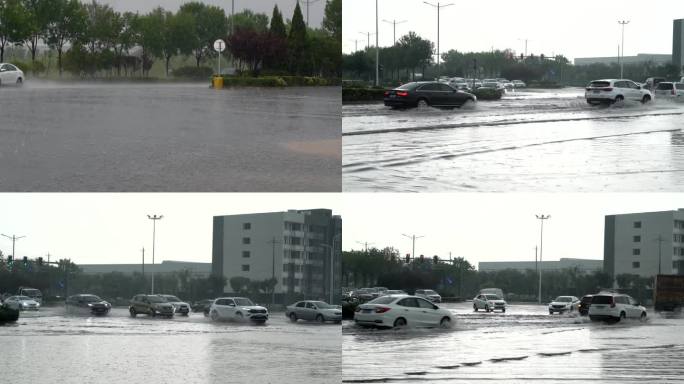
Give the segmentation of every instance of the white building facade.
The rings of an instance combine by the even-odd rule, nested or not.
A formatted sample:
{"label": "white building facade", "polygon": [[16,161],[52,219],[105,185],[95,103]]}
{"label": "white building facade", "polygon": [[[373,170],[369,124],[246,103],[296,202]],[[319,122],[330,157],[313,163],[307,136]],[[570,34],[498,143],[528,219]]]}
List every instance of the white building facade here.
{"label": "white building facade", "polygon": [[635,274],[644,277],[651,277],[657,274],[684,274],[684,208],[674,211],[670,211],[609,215],[605,217],[604,244],[604,270],[614,277],[621,274]]}

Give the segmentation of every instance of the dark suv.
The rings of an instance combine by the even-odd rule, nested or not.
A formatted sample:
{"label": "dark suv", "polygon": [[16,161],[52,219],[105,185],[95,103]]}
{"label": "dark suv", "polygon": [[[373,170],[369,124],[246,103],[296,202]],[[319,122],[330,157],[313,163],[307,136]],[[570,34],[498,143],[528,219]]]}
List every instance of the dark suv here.
{"label": "dark suv", "polygon": [[579,308],[579,312],[581,316],[585,316],[588,315],[589,308],[591,304],[593,296],[594,295],[586,295],[581,298]]}
{"label": "dark suv", "polygon": [[150,316],[165,316],[170,318],[174,316],[175,309],[173,305],[169,303],[163,298],[157,295],[140,294],[133,297],[130,302],[129,311],[131,316],[134,317],[138,314],[146,314]]}

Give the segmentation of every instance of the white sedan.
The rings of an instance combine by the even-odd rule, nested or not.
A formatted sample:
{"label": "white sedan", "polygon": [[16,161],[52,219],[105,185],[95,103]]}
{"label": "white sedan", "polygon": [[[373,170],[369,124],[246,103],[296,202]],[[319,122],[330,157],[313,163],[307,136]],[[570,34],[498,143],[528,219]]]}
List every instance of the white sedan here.
{"label": "white sedan", "polygon": [[293,323],[300,319],[310,321],[315,321],[323,324],[326,321],[332,321],[336,323],[341,323],[342,319],[342,309],[338,306],[328,304],[322,301],[300,301],[286,307],[286,312],[285,314]]}
{"label": "white sedan", "polygon": [[10,308],[17,310],[39,310],[41,304],[27,296],[11,296],[4,301],[4,304]]}
{"label": "white sedan", "polygon": [[18,68],[12,64],[6,63],[0,63],[0,85],[11,85],[9,84],[20,86],[23,84],[24,78],[24,73]]}
{"label": "white sedan", "polygon": [[447,328],[451,326],[452,319],[453,315],[450,311],[442,308],[423,298],[406,295],[390,295],[380,297],[358,307],[354,315],[354,320],[356,324],[364,326],[392,328],[409,326],[412,327],[440,327]]}
{"label": "white sedan", "polygon": [[562,314],[565,312],[572,312],[579,309],[580,301],[577,297],[571,296],[558,296],[548,305],[549,314],[553,315],[556,311],[557,313]]}
{"label": "white sedan", "polygon": [[209,314],[212,320],[216,321],[219,320],[250,321],[257,323],[265,323],[268,319],[268,310],[264,307],[256,305],[248,298],[240,297],[224,297],[215,299],[209,310]]}
{"label": "white sedan", "polygon": [[473,299],[473,308],[476,313],[480,308],[488,312],[492,312],[495,310],[500,310],[502,313],[506,311],[506,304],[505,300],[498,296],[494,294],[480,294]]}

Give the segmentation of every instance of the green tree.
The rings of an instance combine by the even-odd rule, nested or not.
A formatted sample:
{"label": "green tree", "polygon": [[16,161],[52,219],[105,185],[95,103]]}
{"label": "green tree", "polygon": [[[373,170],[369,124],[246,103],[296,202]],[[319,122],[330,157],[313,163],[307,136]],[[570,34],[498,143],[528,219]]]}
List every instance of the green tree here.
{"label": "green tree", "polygon": [[232,27],[234,32],[240,30],[247,30],[255,32],[265,32],[269,30],[269,22],[267,14],[255,13],[250,10],[245,10],[234,15],[232,15],[228,18],[228,22]]}
{"label": "green tree", "polygon": [[229,280],[230,285],[234,293],[240,294],[245,293],[247,292],[249,287],[250,281],[250,279],[242,276],[234,276],[236,277],[231,277]]}
{"label": "green tree", "polygon": [[298,1],[295,8],[288,38],[288,51],[289,55],[290,71],[300,76],[307,68],[307,30]]}
{"label": "green tree", "polygon": [[194,20],[195,32],[191,35],[193,42],[193,51],[196,61],[197,68],[199,68],[202,58],[210,54],[215,40],[224,37],[227,33],[227,19],[224,11],[220,7],[210,6],[197,2],[191,2],[182,5],[179,12],[191,15]]}
{"label": "green tree", "polygon": [[6,46],[11,43],[17,43],[24,40],[26,22],[25,20],[27,13],[23,7],[21,0],[0,0],[0,62],[4,62],[4,55]]}
{"label": "green tree", "polygon": [[163,34],[165,11],[160,7],[154,10],[149,14],[135,18],[132,26],[134,33],[136,43],[141,47],[141,55],[143,63],[143,75],[148,75],[153,61],[152,57],[162,57],[164,41]]}
{"label": "green tree", "polygon": [[423,39],[414,32],[410,32],[406,35],[401,37],[397,43],[404,52],[402,64],[402,67],[410,71],[412,80],[415,80],[415,74],[416,68],[424,68],[431,63],[432,58],[433,46],[432,42]]}
{"label": "green tree", "polygon": [[85,9],[78,0],[56,0],[53,5],[53,14],[47,27],[47,42],[49,46],[57,51],[58,57],[58,65],[60,78],[62,75],[63,69],[63,65],[62,61],[65,44],[75,40],[84,33],[86,26],[86,19],[87,15]]}
{"label": "green tree", "polygon": [[272,36],[278,37],[283,39],[287,38],[287,33],[285,25],[283,19],[282,14],[279,9],[277,5],[275,5],[273,11],[270,24],[270,32]]}
{"label": "green tree", "polygon": [[327,31],[332,35],[333,39],[341,43],[342,27],[342,0],[331,0],[326,3],[325,12],[325,17],[323,21],[323,28]]}

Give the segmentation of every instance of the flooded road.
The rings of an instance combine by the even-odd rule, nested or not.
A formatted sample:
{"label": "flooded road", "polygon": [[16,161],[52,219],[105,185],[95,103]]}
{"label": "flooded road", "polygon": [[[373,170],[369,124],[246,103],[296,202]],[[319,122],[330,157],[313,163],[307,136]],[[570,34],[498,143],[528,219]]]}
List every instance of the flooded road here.
{"label": "flooded road", "polygon": [[626,320],[617,324],[593,323],[586,318],[573,315],[549,315],[545,306],[531,305],[510,305],[505,313],[473,313],[472,303],[442,304],[456,315],[453,329],[370,330],[358,327],[350,321],[343,322],[343,382],[383,382],[421,383],[426,382],[472,382],[487,381],[500,383],[553,382],[629,383],[638,382],[681,382],[684,374],[681,358],[684,354],[684,318],[665,318],[649,310],[649,319],[643,323],[637,320]]}
{"label": "flooded road", "polygon": [[482,191],[486,192],[515,191],[584,191],[588,192],[619,191],[680,191],[684,186],[684,104],[662,100],[646,105],[631,102],[607,107],[593,107],[586,104],[581,89],[568,89],[549,91],[522,91],[507,93],[501,101],[480,102],[473,108],[449,111],[430,108],[395,111],[378,104],[343,106],[343,187],[345,191],[397,191],[407,192],[442,191]]}
{"label": "flooded road", "polygon": [[23,88],[1,87],[0,95],[0,185],[4,191],[220,191],[337,191],[341,190],[340,107],[340,87],[266,89],[249,88],[214,91],[205,83],[184,84],[54,83],[29,81]]}
{"label": "flooded road", "polygon": [[115,308],[109,316],[103,317],[64,316],[64,309],[44,308],[38,313],[23,313],[17,324],[0,326],[0,349],[4,357],[0,360],[1,383],[74,383],[207,383],[340,383],[340,354],[341,343],[340,326],[335,324],[289,323],[283,313],[272,313],[268,322],[264,326],[223,322],[215,323],[202,315],[193,313],[188,317],[176,316],[172,319],[150,318],[141,315],[134,319],[129,317],[126,308]]}

